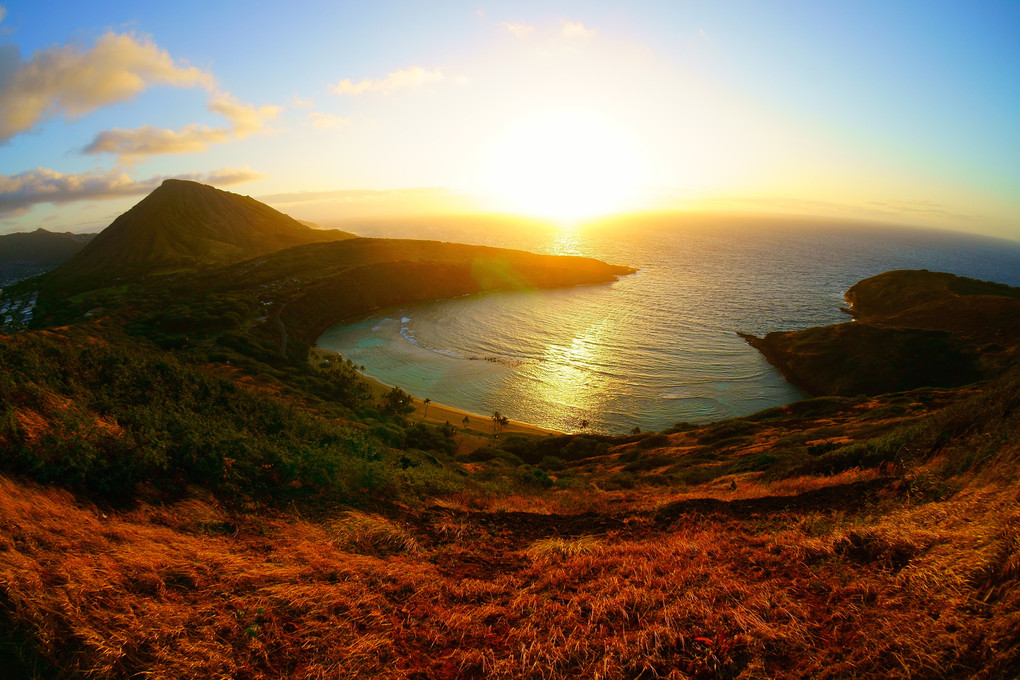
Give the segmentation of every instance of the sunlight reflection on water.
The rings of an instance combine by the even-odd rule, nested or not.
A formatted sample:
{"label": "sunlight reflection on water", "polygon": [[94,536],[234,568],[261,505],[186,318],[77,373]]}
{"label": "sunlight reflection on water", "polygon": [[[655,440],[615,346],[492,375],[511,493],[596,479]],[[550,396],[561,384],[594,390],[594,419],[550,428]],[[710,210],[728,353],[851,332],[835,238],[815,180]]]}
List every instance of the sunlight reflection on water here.
{"label": "sunlight reflection on water", "polygon": [[1019,284],[1020,247],[917,231],[837,230],[830,226],[751,229],[736,222],[698,229],[672,229],[656,224],[608,233],[579,229],[532,235],[499,230],[492,242],[541,252],[587,255],[641,269],[613,284],[541,291],[484,294],[387,310],[368,319],[333,327],[320,338],[319,345],[341,352],[381,380],[437,402],[484,414],[499,410],[514,419],[574,432],[585,419],[595,431],[623,433],[638,425],[643,430],[660,430],[679,421],[703,421],[743,415],[804,397],[734,333],[739,330],[756,334],[845,321],[839,310],[843,291],[859,279],[895,268],[928,268]]}

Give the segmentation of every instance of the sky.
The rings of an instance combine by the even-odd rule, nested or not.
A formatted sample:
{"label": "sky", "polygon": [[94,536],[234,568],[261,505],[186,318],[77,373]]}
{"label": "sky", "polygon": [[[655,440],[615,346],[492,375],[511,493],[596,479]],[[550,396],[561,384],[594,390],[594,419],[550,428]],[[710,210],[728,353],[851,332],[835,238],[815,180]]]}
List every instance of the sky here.
{"label": "sky", "polygon": [[168,177],[184,177],[258,198],[295,217],[330,224],[352,218],[457,212],[508,212],[572,223],[588,217],[637,210],[690,210],[803,214],[932,226],[1020,240],[1020,2],[760,2],[387,2],[55,2],[0,0],[0,231],[98,231]]}

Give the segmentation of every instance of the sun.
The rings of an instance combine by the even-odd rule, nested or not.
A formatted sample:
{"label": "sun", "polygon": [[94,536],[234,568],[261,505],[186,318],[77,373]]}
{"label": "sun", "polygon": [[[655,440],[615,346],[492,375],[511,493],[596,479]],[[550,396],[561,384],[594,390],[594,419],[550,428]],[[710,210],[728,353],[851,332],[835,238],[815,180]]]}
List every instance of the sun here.
{"label": "sun", "polygon": [[536,117],[511,130],[498,142],[492,155],[488,181],[490,192],[497,196],[502,208],[516,213],[552,219],[566,223],[579,219],[607,214],[624,209],[642,181],[641,165],[635,147],[620,130],[593,115],[585,113],[565,112]]}

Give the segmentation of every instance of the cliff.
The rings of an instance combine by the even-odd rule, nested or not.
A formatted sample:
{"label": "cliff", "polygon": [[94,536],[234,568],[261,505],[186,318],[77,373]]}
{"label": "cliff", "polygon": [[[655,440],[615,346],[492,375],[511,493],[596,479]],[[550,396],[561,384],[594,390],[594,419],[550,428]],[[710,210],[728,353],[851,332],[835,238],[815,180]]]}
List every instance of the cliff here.
{"label": "cliff", "polygon": [[871,395],[923,387],[954,387],[1001,374],[1020,357],[1020,288],[924,270],[899,270],[866,279],[852,286],[845,295],[855,321],[797,331],[769,333],[761,338],[745,334],[740,335],[783,372],[786,379],[815,395]]}

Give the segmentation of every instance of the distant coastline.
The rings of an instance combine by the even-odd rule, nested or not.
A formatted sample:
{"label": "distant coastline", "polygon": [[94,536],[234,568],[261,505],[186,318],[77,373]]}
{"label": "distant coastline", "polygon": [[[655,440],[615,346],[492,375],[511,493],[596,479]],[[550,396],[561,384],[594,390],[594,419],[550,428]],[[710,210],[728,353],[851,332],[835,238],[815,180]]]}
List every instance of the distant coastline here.
{"label": "distant coastline", "polygon": [[[997,241],[919,230],[878,233],[874,228],[819,224],[786,225],[751,221],[708,225],[691,230],[681,221],[671,228],[659,222],[633,221],[612,232],[583,228],[564,236],[508,231],[474,234],[478,241],[547,253],[565,252],[625,263],[641,271],[604,286],[575,286],[535,292],[510,291],[449,299],[400,303],[345,320],[329,329],[313,341],[368,367],[368,373],[419,395],[469,410],[499,409],[514,418],[558,430],[624,434],[633,430],[658,431],[680,422],[701,423],[738,417],[805,398],[813,386],[770,362],[735,332],[762,337],[773,331],[793,331],[847,321],[845,292],[859,280],[889,270],[926,268],[1019,285],[1020,245],[1010,248]],[[436,226],[426,235],[439,239],[456,239],[455,224],[445,231]],[[412,236],[416,230],[393,228],[385,236]],[[770,291],[768,303],[762,305],[762,291]],[[469,359],[512,358],[506,362]]]}

